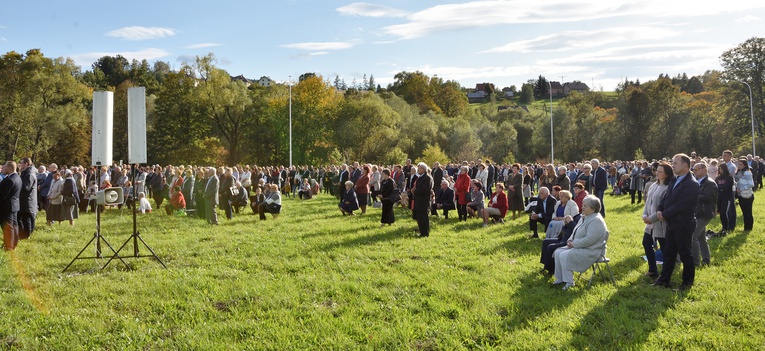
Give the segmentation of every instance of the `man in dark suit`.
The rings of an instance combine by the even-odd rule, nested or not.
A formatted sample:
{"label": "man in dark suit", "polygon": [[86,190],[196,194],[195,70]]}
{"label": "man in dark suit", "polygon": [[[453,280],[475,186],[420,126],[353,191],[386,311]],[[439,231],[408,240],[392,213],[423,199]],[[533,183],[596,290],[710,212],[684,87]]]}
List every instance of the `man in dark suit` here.
{"label": "man in dark suit", "polygon": [[492,194],[493,185],[494,185],[496,178],[496,170],[492,162],[487,160],[487,171],[488,173],[487,178],[487,182],[485,191],[488,195]]}
{"label": "man in dark suit", "polygon": [[219,179],[216,175],[216,170],[214,167],[210,167],[207,171],[208,180],[205,186],[203,198],[204,198],[206,218],[209,224],[218,225],[218,221],[216,209],[219,202],[219,187],[220,189]]}
{"label": "man in dark suit", "polygon": [[22,184],[20,195],[20,208],[17,217],[20,239],[27,239],[33,233],[35,226],[35,218],[38,210],[37,185],[37,170],[29,157],[20,159],[19,167],[21,172],[20,177]]}
{"label": "man in dark suit", "polygon": [[2,229],[4,237],[4,250],[9,251],[14,250],[19,240],[17,214],[20,209],[20,196],[22,185],[21,177],[16,173],[17,165],[14,161],[8,161],[2,168],[3,179],[0,183],[0,225]]}
{"label": "man in dark suit", "polygon": [[605,212],[604,197],[605,191],[607,190],[608,184],[607,180],[608,176],[606,171],[600,164],[598,159],[591,160],[591,165],[593,169],[592,174],[594,175],[591,177],[592,189],[595,196],[599,198],[601,203],[601,207],[600,212],[601,216],[605,218],[606,214]]}
{"label": "man in dark suit", "polygon": [[187,169],[184,180],[182,184],[182,191],[186,204],[186,209],[192,209],[196,207],[195,205],[194,188],[196,181],[195,177],[191,169]]}
{"label": "man in dark suit", "polygon": [[707,172],[707,167],[706,162],[702,161],[695,164],[693,168],[693,172],[696,178],[699,179],[699,194],[695,212],[697,223],[693,236],[692,247],[692,252],[695,265],[698,266],[702,264],[706,265],[710,265],[710,252],[706,237],[706,228],[711,219],[715,217],[718,191],[717,183],[708,177]]}
{"label": "man in dark suit", "polygon": [[673,157],[672,166],[675,177],[669,183],[667,192],[657,209],[657,215],[660,220],[666,222],[665,246],[661,248],[665,259],[660,276],[653,285],[669,287],[672,274],[676,264],[676,257],[679,253],[683,268],[683,280],[680,290],[687,290],[693,285],[695,276],[695,268],[692,253],[692,236],[696,226],[695,210],[698,199],[700,188],[694,177],[690,172],[690,158],[684,154],[678,154]]}
{"label": "man in dark suit", "polygon": [[440,186],[435,192],[435,202],[431,206],[431,215],[437,216],[437,210],[441,209],[443,212],[444,218],[448,220],[448,210],[455,210],[454,197],[454,192],[449,186],[449,182],[445,179],[440,182]]}
{"label": "man in dark suit", "polygon": [[427,165],[423,162],[419,163],[415,174],[416,178],[412,180],[413,186],[412,190],[413,208],[413,217],[417,220],[419,232],[419,237],[428,237],[430,228],[429,223],[430,200],[433,186],[433,179],[428,173]]}
{"label": "man in dark suit", "polygon": [[439,162],[435,162],[433,166],[432,173],[431,171],[434,184],[433,188],[434,192],[440,188],[441,181],[443,180],[444,174],[444,173]]}
{"label": "man in dark suit", "polygon": [[550,195],[549,189],[545,187],[540,187],[536,207],[533,208],[530,218],[530,228],[533,232],[530,238],[538,238],[538,223],[542,223],[546,231],[547,226],[553,218],[554,211],[554,207],[557,201],[554,197]]}
{"label": "man in dark suit", "polygon": [[345,193],[345,182],[349,181],[350,177],[350,174],[345,163],[341,166],[340,174],[339,175],[338,190],[337,193],[339,198],[340,197]]}
{"label": "man in dark suit", "polygon": [[355,183],[360,177],[362,173],[361,168],[358,162],[354,162],[352,168],[353,169],[350,173],[350,177],[349,180],[355,184]]}

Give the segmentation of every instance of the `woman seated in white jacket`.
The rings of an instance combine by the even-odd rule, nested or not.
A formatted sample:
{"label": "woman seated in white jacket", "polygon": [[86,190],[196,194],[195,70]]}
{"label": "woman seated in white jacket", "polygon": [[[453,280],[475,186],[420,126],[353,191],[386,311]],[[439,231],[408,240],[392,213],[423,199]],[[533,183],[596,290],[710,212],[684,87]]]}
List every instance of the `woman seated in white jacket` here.
{"label": "woman seated in white jacket", "polygon": [[554,275],[556,279],[553,284],[565,284],[562,290],[567,290],[574,286],[573,271],[582,272],[587,270],[604,254],[608,237],[608,232],[606,224],[599,212],[601,207],[600,199],[593,195],[588,195],[583,201],[582,215],[565,247],[558,248],[553,254],[555,261],[555,268]]}
{"label": "woman seated in white jacket", "polygon": [[563,219],[567,216],[575,217],[579,212],[579,208],[575,201],[572,200],[572,195],[568,190],[563,190],[558,193],[559,201],[555,204],[553,218],[550,222],[546,231],[546,239],[553,239],[558,238],[565,224]]}

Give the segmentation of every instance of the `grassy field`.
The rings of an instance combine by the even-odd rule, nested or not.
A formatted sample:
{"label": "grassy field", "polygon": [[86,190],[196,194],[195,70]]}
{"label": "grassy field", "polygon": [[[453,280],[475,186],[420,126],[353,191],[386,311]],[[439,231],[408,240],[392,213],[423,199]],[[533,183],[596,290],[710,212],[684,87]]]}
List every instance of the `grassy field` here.
{"label": "grassy field", "polygon": [[[0,349],[37,350],[480,350],[765,350],[765,274],[761,268],[765,244],[761,232],[765,211],[762,199],[755,200],[755,232],[737,231],[726,237],[711,240],[712,266],[697,270],[696,286],[688,293],[653,287],[643,276],[647,264],[642,260],[640,206],[630,204],[628,197],[606,197],[607,221],[610,231],[609,253],[617,287],[597,278],[591,288],[586,288],[589,272],[581,276],[573,290],[562,291],[539,271],[539,239],[530,239],[526,219],[483,229],[478,221],[434,220],[430,239],[417,239],[412,235],[416,224],[401,211],[392,227],[379,228],[379,209],[371,209],[365,216],[343,217],[335,208],[335,199],[324,195],[308,201],[284,200],[285,211],[278,219],[260,222],[250,211],[212,228],[197,218],[168,217],[159,213],[139,217],[139,231],[167,265],[167,270],[151,259],[129,259],[133,271],[114,260],[105,270],[94,270],[104,260],[79,260],[67,274],[61,271],[93,235],[95,218],[88,213],[71,226],[42,227],[13,253],[0,253],[0,301],[3,326],[0,330]],[[116,247],[130,236],[132,224],[128,211],[108,210],[103,219],[103,235]],[[719,229],[717,219],[709,227]],[[673,281],[679,285],[679,270]]]}

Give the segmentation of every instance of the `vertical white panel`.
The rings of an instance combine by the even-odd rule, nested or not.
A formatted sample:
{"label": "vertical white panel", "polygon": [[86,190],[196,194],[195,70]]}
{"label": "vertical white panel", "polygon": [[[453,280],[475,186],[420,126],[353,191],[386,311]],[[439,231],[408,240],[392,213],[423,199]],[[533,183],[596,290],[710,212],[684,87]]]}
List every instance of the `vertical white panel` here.
{"label": "vertical white panel", "polygon": [[93,96],[93,110],[92,115],[93,119],[92,124],[93,128],[92,133],[92,165],[112,165],[113,137],[113,92],[107,91],[94,91]]}
{"label": "vertical white panel", "polygon": [[146,106],[145,87],[134,87],[128,89],[128,157],[129,163],[147,163],[146,138]]}

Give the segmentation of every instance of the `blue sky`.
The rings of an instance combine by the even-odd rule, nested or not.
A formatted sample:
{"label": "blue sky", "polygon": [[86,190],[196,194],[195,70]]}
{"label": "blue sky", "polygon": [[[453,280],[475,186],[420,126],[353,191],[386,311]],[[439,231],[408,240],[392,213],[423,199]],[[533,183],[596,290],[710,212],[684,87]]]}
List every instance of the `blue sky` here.
{"label": "blue sky", "polygon": [[598,89],[611,90],[626,77],[643,81],[656,78],[660,73],[696,75],[710,69],[719,69],[719,54],[751,37],[765,35],[765,1],[747,0],[710,1],[706,0],[628,0],[592,1],[566,0],[534,1],[471,1],[393,0],[366,2],[310,0],[270,1],[162,1],[50,1],[5,1],[0,12],[0,53],[40,48],[48,57],[71,57],[86,71],[99,56],[120,54],[128,58],[168,61],[175,68],[199,55],[214,52],[220,66],[231,74],[256,79],[264,75],[281,82],[306,72],[316,72],[331,81],[337,74],[349,84],[355,77],[360,82],[363,74],[372,74],[384,87],[397,72],[418,70],[472,87],[479,82],[492,82],[501,87],[520,84],[541,74],[551,80],[564,81],[580,80]]}

